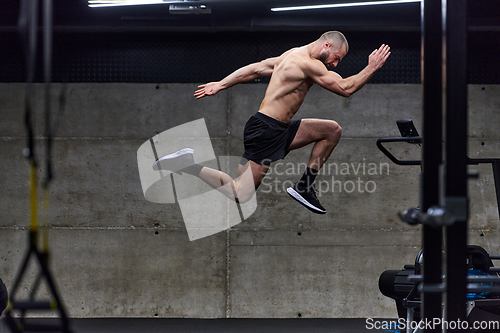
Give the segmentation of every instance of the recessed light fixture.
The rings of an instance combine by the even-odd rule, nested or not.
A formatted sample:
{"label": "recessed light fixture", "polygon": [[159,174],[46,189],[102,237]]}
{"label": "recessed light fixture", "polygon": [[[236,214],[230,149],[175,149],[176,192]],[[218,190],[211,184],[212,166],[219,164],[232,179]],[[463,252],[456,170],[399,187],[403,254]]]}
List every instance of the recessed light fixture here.
{"label": "recessed light fixture", "polygon": [[208,6],[202,4],[200,5],[186,5],[180,4],[182,5],[170,5],[169,8],[169,13],[172,14],[210,14],[212,9]]}
{"label": "recessed light fixture", "polygon": [[199,2],[199,0],[192,1],[172,0],[88,0],[88,7],[103,7],[126,6],[149,5],[160,4],[184,3],[190,3]]}
{"label": "recessed light fixture", "polygon": [[274,12],[283,11],[307,10],[316,9],[324,9],[335,8],[348,7],[361,6],[382,5],[395,4],[408,3],[421,2],[421,0],[391,0],[387,1],[377,1],[363,2],[347,3],[333,4],[311,5],[303,6],[283,7],[271,8],[271,11],[276,11]]}

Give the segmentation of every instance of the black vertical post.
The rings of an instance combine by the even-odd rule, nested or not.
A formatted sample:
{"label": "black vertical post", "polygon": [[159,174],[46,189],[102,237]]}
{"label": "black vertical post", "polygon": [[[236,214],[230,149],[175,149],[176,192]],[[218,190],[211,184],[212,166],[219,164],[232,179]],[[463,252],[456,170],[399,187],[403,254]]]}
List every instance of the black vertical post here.
{"label": "black vertical post", "polygon": [[[423,141],[421,191],[421,210],[425,212],[431,207],[439,204],[439,169],[442,162],[442,43],[442,31],[441,0],[422,0],[422,72],[423,106]],[[422,245],[424,254],[423,275],[424,286],[442,283],[442,270],[442,229],[423,224]],[[430,321],[434,318],[442,318],[442,295],[438,293],[431,293],[424,290],[422,294],[422,317]],[[425,327],[424,332],[438,332],[438,327]]]}
{"label": "black vertical post", "polygon": [[446,52],[446,79],[445,83],[446,95],[446,166],[444,202],[445,208],[455,216],[456,222],[446,230],[446,284],[447,288],[446,299],[446,318],[448,322],[466,319],[467,232],[468,209],[467,188],[467,84],[466,43],[467,35],[466,0],[447,0],[446,5]]}
{"label": "black vertical post", "polygon": [[52,144],[51,121],[50,91],[52,79],[52,61],[53,31],[53,4],[52,0],[44,0],[44,24],[43,28],[44,54],[43,61],[44,59],[44,89],[45,97],[44,95],[45,121],[46,153],[46,162],[47,172],[44,187],[47,187],[52,178],[52,165],[51,161],[52,153]]}
{"label": "black vertical post", "polygon": [[500,216],[500,161],[499,159],[495,159],[492,163],[492,167],[493,171],[494,179],[496,194],[497,203],[497,207],[499,214],[499,218]]}

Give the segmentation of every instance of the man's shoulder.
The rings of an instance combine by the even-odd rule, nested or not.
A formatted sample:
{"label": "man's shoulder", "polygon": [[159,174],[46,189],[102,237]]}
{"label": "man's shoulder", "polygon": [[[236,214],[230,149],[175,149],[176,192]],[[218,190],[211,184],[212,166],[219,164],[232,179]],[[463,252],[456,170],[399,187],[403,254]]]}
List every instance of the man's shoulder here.
{"label": "man's shoulder", "polygon": [[293,52],[293,48],[290,53],[286,55],[283,59],[284,64],[293,65],[291,66],[296,66],[302,69],[312,66],[320,65],[321,63],[319,60],[312,58],[307,54],[306,53],[297,51]]}

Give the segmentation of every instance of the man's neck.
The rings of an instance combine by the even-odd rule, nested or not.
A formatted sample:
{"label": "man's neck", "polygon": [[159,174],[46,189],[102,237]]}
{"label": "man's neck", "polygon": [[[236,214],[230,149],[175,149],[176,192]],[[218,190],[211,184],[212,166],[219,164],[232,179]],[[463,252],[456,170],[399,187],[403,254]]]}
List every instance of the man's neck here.
{"label": "man's neck", "polygon": [[307,45],[306,46],[306,51],[309,56],[314,59],[318,59],[321,53],[322,45],[323,44],[318,42],[318,40]]}

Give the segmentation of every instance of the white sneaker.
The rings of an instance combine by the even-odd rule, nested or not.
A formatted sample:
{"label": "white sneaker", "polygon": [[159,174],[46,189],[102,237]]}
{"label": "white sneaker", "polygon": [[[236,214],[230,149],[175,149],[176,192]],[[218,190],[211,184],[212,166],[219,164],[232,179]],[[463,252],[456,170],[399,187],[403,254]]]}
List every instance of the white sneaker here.
{"label": "white sneaker", "polygon": [[195,164],[193,154],[194,150],[190,148],[184,148],[174,153],[167,155],[160,158],[153,164],[153,170],[157,171],[160,170],[165,170],[173,172],[177,172],[190,166]]}

